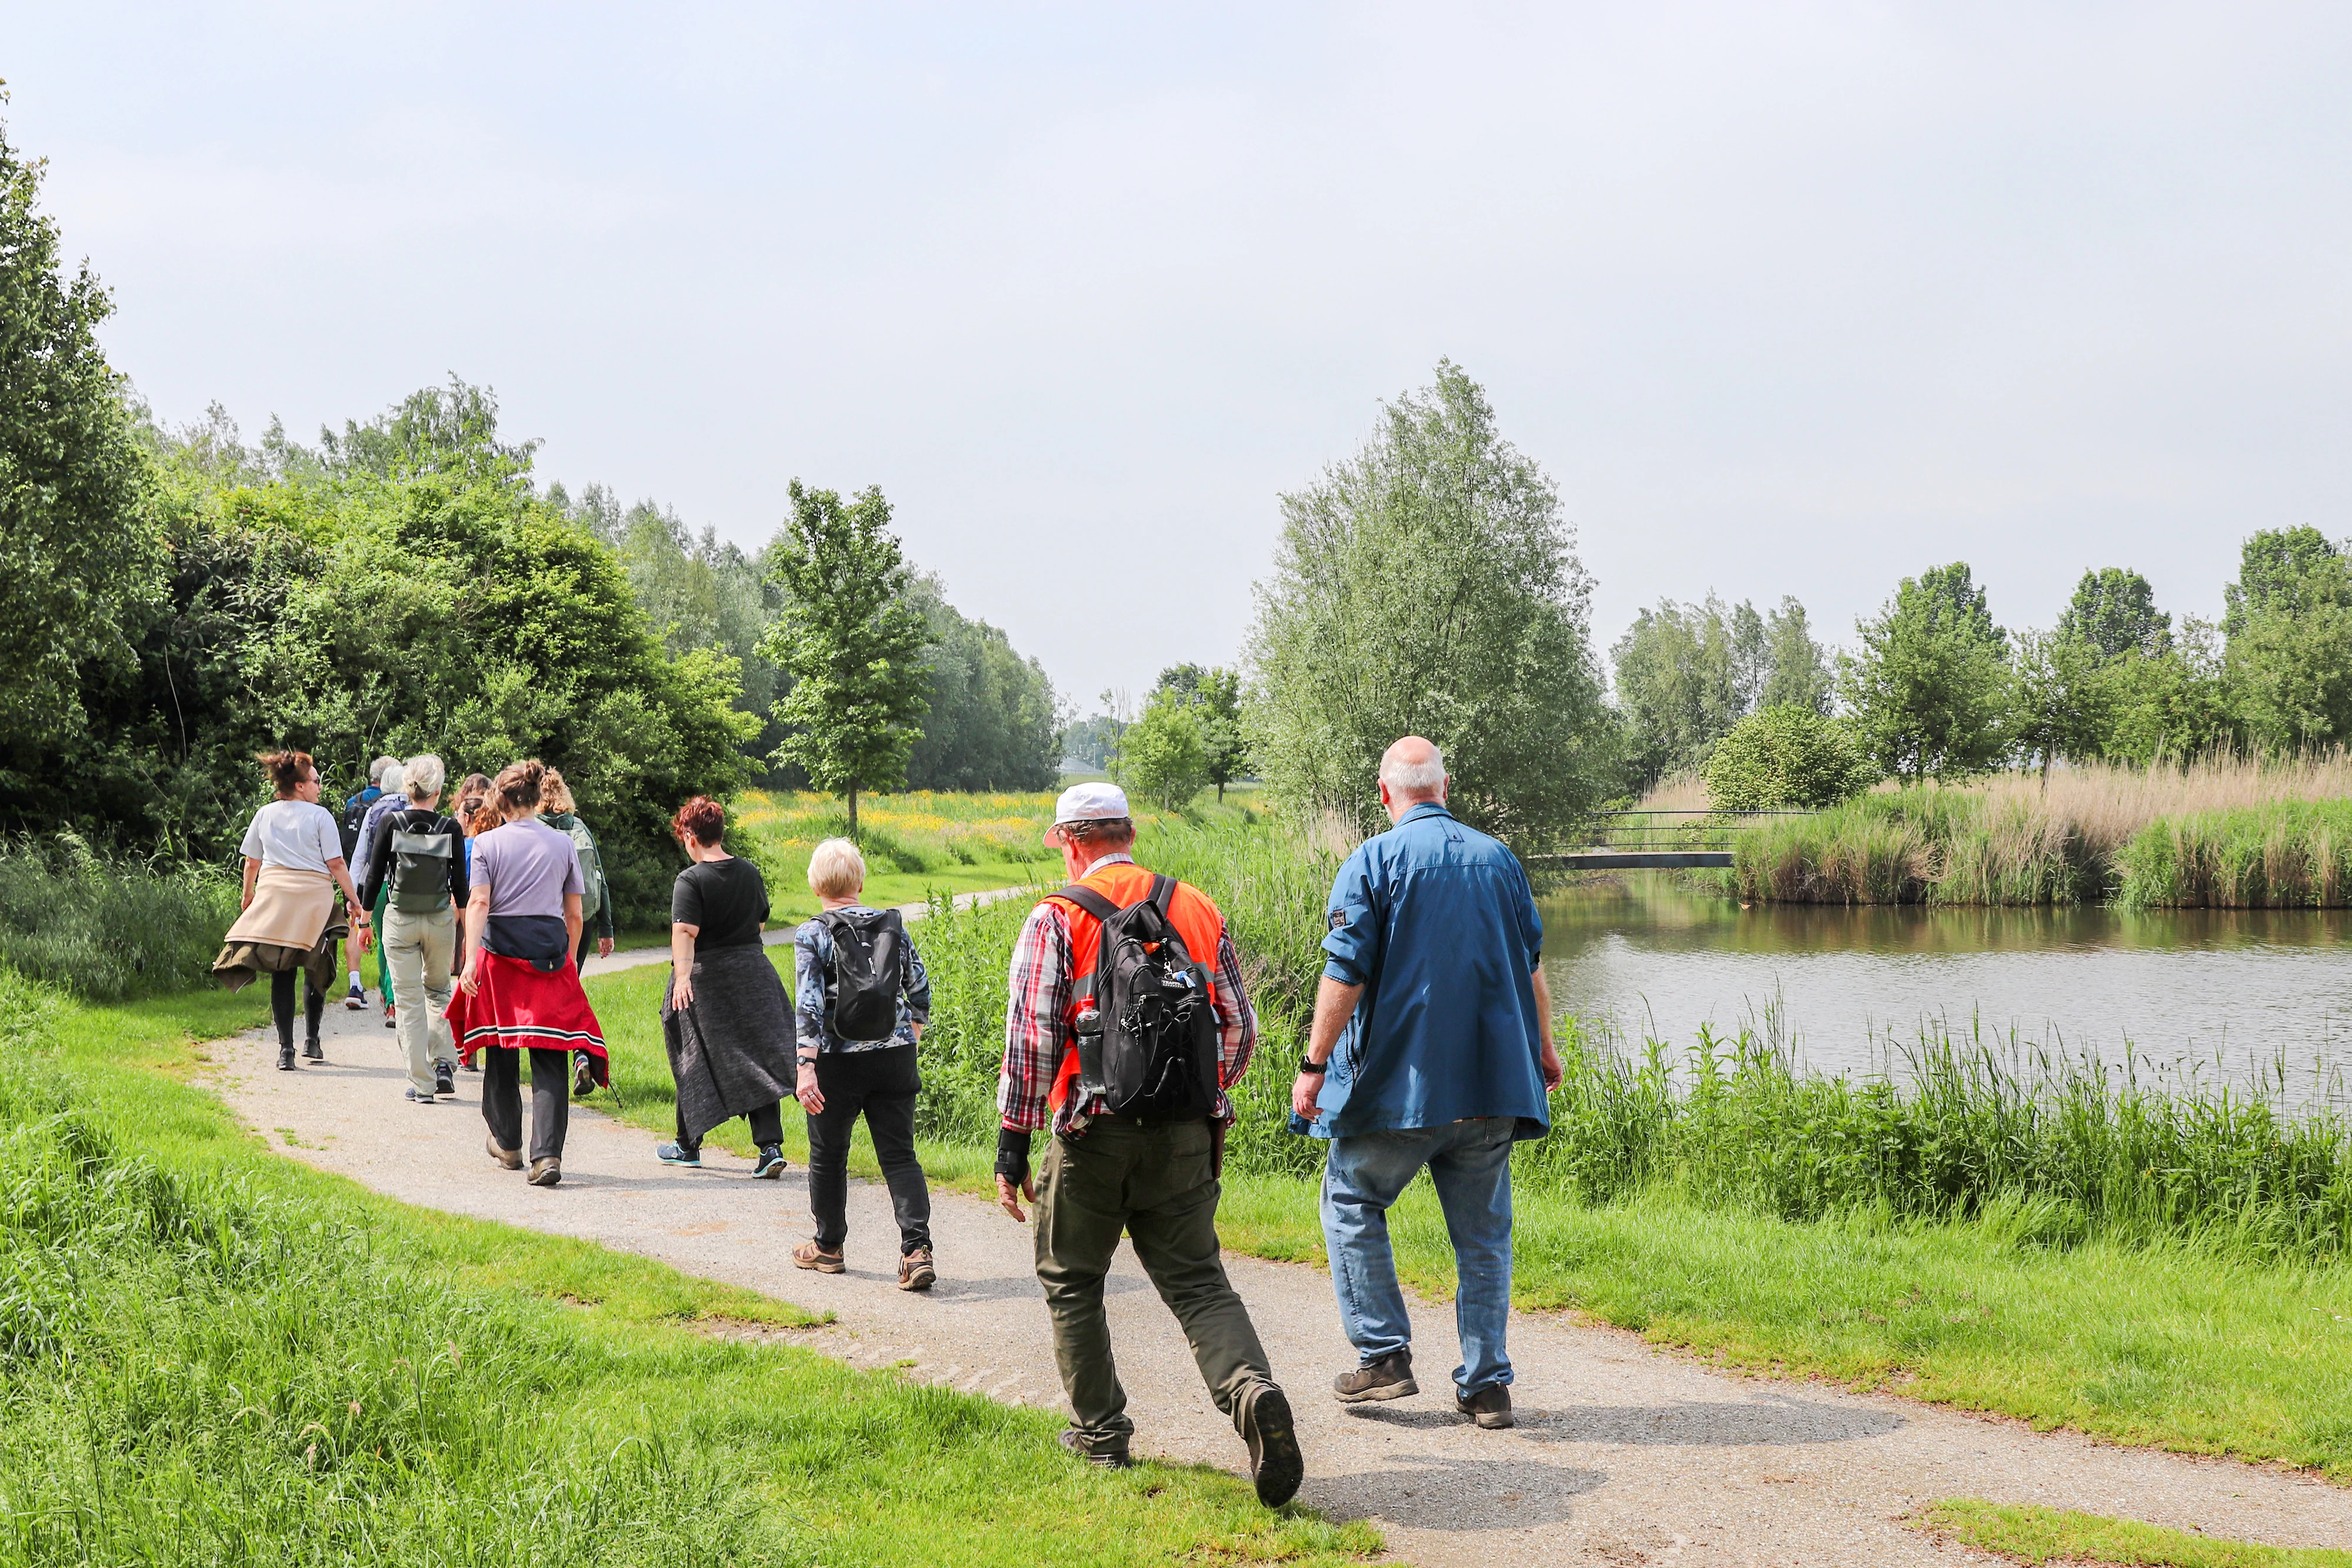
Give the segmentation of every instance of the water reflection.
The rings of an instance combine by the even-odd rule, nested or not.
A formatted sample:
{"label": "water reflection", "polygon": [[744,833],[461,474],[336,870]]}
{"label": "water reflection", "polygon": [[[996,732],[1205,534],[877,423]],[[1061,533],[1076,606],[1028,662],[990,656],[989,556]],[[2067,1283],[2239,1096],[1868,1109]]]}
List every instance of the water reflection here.
{"label": "water reflection", "polygon": [[1727,1034],[1777,1005],[1805,1061],[1822,1069],[1854,1071],[1885,1066],[1889,1041],[1908,1041],[1928,1022],[2097,1054],[2118,1064],[2129,1054],[2247,1082],[2283,1064],[2306,1100],[2339,1064],[2352,1065],[2352,979],[2344,959],[2347,911],[2122,911],[2105,908],[1929,910],[1916,907],[1739,904],[1687,889],[1667,876],[1634,873],[1615,883],[1579,888],[1545,902],[1547,970],[1559,1004],[1631,1035],[1688,1043],[1703,1023]]}

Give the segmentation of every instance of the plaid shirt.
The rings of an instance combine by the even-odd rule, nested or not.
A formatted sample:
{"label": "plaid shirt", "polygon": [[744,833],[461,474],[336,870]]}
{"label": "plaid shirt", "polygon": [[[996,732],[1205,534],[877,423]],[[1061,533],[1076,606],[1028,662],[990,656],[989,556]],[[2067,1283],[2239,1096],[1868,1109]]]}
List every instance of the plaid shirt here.
{"label": "plaid shirt", "polygon": [[[1010,998],[998,1104],[1004,1128],[1030,1132],[1047,1124],[1050,1092],[1066,1054],[1075,1046],[1069,1014],[1072,998],[1072,945],[1065,907],[1049,899],[1034,908],[1015,944],[1010,967]],[[1257,1025],[1243,986],[1237,953],[1228,934],[1221,936],[1213,967],[1213,1000],[1220,1042],[1220,1089],[1214,1119],[1228,1125],[1235,1119],[1223,1091],[1241,1080],[1256,1045]],[[1076,1116],[1101,1112],[1098,1094],[1081,1106],[1073,1093],[1052,1118],[1055,1132],[1068,1132]],[[1106,864],[1133,862],[1126,853],[1114,853],[1093,862],[1087,874]]]}

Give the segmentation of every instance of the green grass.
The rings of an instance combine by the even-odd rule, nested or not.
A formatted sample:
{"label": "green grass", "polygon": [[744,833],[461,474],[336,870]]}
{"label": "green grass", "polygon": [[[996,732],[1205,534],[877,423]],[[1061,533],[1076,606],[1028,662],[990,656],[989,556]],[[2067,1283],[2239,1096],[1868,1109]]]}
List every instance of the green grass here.
{"label": "green grass", "polygon": [[2119,851],[2120,902],[2136,907],[2342,907],[2352,901],[2352,800],[2277,801],[2257,807],[2206,811],[2162,820],[2147,826]]}
{"label": "green grass", "polygon": [[238,885],[217,870],[123,860],[96,853],[77,836],[62,832],[52,840],[0,841],[0,964],[94,1000],[109,1000],[180,989],[203,981],[238,909]]}
{"label": "green grass", "polygon": [[1727,885],[1742,902],[2028,905],[2095,901],[2107,894],[2114,867],[2064,822],[2020,798],[2000,799],[1953,789],[1908,789],[1864,795],[1811,816],[1774,820],[1738,834]]}
{"label": "green grass", "polygon": [[1332,1563],[1379,1549],[1371,1531],[1265,1512],[1234,1478],[1202,1469],[1149,1466],[1120,1475],[1088,1470],[1057,1450],[1055,1416],[847,1368],[786,1343],[720,1339],[707,1329],[748,1321],[787,1333],[799,1310],[588,1244],[404,1207],[268,1152],[211,1096],[182,1081],[203,1065],[197,1041],[259,1020],[253,999],[199,993],[107,1009],[79,1005],[0,969],[0,1042],[12,1066],[0,1089],[0,1557],[34,1563],[996,1563],[1015,1539],[1025,1561],[1075,1563],[1209,1561]]}
{"label": "green grass", "polygon": [[2284,1548],[2210,1538],[2134,1521],[2030,1505],[2002,1505],[1974,1499],[1948,1499],[1930,1504],[1914,1522],[1936,1533],[2025,1563],[2094,1563],[2125,1568],[2352,1568],[2352,1552],[2320,1548]]}

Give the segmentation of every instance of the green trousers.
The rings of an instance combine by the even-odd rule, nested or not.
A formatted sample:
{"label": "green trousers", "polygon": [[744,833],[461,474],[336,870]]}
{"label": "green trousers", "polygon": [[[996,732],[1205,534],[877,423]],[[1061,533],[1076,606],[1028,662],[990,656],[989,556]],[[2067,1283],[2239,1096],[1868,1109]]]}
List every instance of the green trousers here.
{"label": "green trousers", "polygon": [[1265,1352],[1223,1264],[1214,1222],[1221,1187],[1212,1170],[1212,1137],[1206,1121],[1149,1125],[1121,1119],[1096,1118],[1082,1135],[1052,1137],[1042,1162],[1035,1226],[1036,1267],[1051,1316],[1058,1369],[1074,1414],[1073,1425],[1092,1452],[1125,1451],[1133,1430],[1114,1363],[1104,1301],[1104,1281],[1123,1231],[1129,1236],[1145,1271],[1183,1329],[1204,1382],[1218,1407],[1239,1426],[1244,1396],[1253,1385],[1273,1384]]}

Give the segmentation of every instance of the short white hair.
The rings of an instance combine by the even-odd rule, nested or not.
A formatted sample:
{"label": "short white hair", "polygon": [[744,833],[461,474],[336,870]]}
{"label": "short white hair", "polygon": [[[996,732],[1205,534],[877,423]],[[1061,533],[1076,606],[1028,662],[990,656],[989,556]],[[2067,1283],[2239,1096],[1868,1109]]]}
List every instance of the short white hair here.
{"label": "short white hair", "polygon": [[400,759],[390,756],[379,756],[371,765],[369,771],[370,781],[389,792],[397,786],[385,782],[385,775],[388,770],[396,770],[400,766]]}
{"label": "short white hair", "polygon": [[860,892],[866,879],[866,865],[856,844],[848,839],[836,837],[822,841],[812,852],[807,872],[810,887],[822,897],[846,897]]}
{"label": "short white hair", "polygon": [[423,799],[439,794],[446,781],[446,766],[436,755],[424,754],[408,759],[401,768],[406,791],[413,799]]}
{"label": "short white hair", "polygon": [[397,758],[378,776],[378,786],[383,794],[392,795],[404,792],[404,766]]}
{"label": "short white hair", "polygon": [[1447,779],[1442,751],[1432,743],[1427,760],[1410,764],[1392,761],[1384,757],[1377,777],[1395,794],[1422,793],[1434,790],[1444,786]]}

